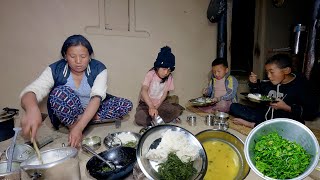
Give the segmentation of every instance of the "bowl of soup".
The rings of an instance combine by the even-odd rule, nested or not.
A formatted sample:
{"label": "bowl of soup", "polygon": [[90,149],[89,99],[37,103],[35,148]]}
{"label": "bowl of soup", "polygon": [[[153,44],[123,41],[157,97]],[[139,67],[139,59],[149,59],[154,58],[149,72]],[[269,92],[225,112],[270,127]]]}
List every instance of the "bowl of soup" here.
{"label": "bowl of soup", "polygon": [[196,138],[200,141],[206,152],[208,161],[207,170],[203,180],[225,179],[224,180],[244,179],[248,174],[250,169],[244,155],[244,144],[242,140],[233,134],[226,131],[209,129],[210,130],[206,130],[199,132],[201,133],[196,134]]}

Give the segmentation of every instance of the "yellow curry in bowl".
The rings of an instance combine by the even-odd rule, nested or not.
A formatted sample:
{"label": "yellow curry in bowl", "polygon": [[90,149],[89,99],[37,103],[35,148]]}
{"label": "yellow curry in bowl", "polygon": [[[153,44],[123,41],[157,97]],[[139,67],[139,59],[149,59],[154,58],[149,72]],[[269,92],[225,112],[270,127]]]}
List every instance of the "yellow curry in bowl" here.
{"label": "yellow curry in bowl", "polygon": [[244,150],[244,144],[241,139],[227,131],[219,130],[208,129],[196,134],[196,138],[200,141],[205,150],[207,156],[208,164],[206,173],[204,177],[205,180],[232,180],[245,179],[249,172],[249,166],[245,158],[243,148]]}
{"label": "yellow curry in bowl", "polygon": [[205,150],[207,154],[208,164],[208,166],[206,174],[204,178],[204,180],[222,179],[227,180],[231,180],[236,179],[237,176],[240,168],[240,159],[238,153],[228,144],[224,142],[216,140],[212,140],[214,141],[206,141],[202,143]]}

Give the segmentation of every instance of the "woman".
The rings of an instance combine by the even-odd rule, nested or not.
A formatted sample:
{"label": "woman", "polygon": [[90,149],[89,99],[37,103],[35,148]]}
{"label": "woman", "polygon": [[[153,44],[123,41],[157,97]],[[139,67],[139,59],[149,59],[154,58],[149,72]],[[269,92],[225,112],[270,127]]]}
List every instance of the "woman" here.
{"label": "woman", "polygon": [[62,59],[50,65],[43,72],[38,78],[24,89],[21,94],[21,105],[25,112],[22,118],[21,124],[23,132],[27,136],[31,133],[31,141],[35,138],[38,129],[42,122],[40,110],[38,104],[45,97],[49,94],[48,103],[47,102],[49,116],[53,125],[57,130],[61,123],[70,129],[69,138],[69,144],[73,147],[78,147],[82,139],[82,132],[89,122],[93,119],[119,119],[128,113],[132,108],[132,102],[126,99],[115,97],[106,93],[107,89],[107,70],[104,64],[97,60],[90,58],[93,54],[93,50],[89,41],[81,35],[74,35],[67,38],[64,43],[61,50]]}

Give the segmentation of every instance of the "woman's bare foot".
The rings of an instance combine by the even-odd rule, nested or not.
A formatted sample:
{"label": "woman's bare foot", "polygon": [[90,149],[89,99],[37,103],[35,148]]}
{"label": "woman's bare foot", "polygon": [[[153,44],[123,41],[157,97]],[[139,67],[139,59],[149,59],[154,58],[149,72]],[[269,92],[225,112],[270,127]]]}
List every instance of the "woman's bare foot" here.
{"label": "woman's bare foot", "polygon": [[235,124],[240,125],[242,125],[252,128],[254,127],[255,123],[247,121],[243,119],[239,118],[233,118],[232,122]]}

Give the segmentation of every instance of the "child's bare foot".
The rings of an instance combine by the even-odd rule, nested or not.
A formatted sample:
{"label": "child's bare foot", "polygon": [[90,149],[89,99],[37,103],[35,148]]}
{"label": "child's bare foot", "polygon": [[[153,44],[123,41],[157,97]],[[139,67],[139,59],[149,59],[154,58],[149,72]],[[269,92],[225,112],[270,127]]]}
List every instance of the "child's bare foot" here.
{"label": "child's bare foot", "polygon": [[239,118],[234,118],[232,121],[233,123],[238,125],[242,125],[252,128],[254,127],[255,123],[247,121],[243,119]]}

